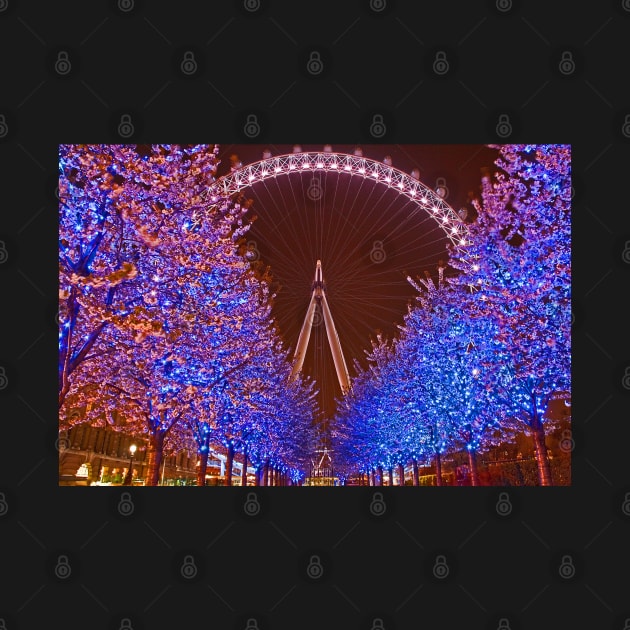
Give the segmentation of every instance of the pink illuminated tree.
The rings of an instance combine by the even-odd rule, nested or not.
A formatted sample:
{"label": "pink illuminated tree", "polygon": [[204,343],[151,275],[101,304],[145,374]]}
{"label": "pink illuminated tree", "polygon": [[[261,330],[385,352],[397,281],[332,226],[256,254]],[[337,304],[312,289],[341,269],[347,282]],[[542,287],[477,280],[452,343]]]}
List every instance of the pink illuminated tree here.
{"label": "pink illuminated tree", "polygon": [[60,429],[86,418],[69,415],[70,408],[83,408],[87,419],[97,423],[111,423],[114,412],[127,420],[121,430],[146,434],[149,440],[149,485],[156,484],[165,440],[188,439],[191,434],[186,418],[223,382],[235,377],[256,352],[260,325],[270,325],[269,287],[256,276],[242,255],[241,240],[248,227],[242,219],[246,209],[228,199],[218,200],[210,207],[204,194],[216,168],[216,154],[210,147],[152,146],[83,146],[62,148],[60,161],[62,168],[60,242]]}

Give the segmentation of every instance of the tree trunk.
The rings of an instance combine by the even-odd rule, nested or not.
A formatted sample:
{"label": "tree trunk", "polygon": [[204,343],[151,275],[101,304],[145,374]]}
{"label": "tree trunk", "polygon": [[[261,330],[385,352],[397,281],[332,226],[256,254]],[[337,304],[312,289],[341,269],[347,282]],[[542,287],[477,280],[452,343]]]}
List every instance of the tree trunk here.
{"label": "tree trunk", "polygon": [[552,481],[551,470],[546,448],[544,428],[540,422],[537,422],[537,426],[533,433],[533,437],[535,448],[535,456],[537,461],[538,469],[539,482],[541,486],[552,486]]}
{"label": "tree trunk", "polygon": [[150,435],[148,453],[148,472],[146,482],[146,486],[158,486],[160,467],[163,457],[163,447],[165,434],[159,431]]}
{"label": "tree trunk", "polygon": [[405,485],[404,472],[404,467],[403,465],[399,463],[398,466],[399,481],[399,485],[403,486]]}
{"label": "tree trunk", "polygon": [[254,486],[257,487],[261,485],[261,478],[262,470],[261,465],[257,465],[255,469],[254,482]]}
{"label": "tree trunk", "polygon": [[383,473],[384,475],[383,467],[379,466],[378,468],[377,466],[378,476],[378,484],[376,485],[383,486]]}
{"label": "tree trunk", "polygon": [[442,472],[441,455],[438,450],[435,455],[435,463],[436,485],[441,486],[443,485],[442,476]]}
{"label": "tree trunk", "polygon": [[206,486],[206,479],[208,456],[208,451],[201,450],[198,454],[199,460],[199,467],[197,473],[197,486]]}
{"label": "tree trunk", "polygon": [[413,485],[415,486],[419,486],[419,477],[417,460],[413,459],[415,460],[412,460],[413,472]]}
{"label": "tree trunk", "polygon": [[268,486],[269,484],[269,459],[266,459],[264,464],[263,471],[263,478],[262,485],[264,486]]}
{"label": "tree trunk", "polygon": [[243,465],[241,477],[241,484],[244,488],[247,484],[247,446],[244,447],[243,458]]}
{"label": "tree trunk", "polygon": [[388,471],[389,477],[389,485],[392,486],[394,485],[393,472],[393,467],[389,467]]}
{"label": "tree trunk", "polygon": [[471,486],[479,486],[479,481],[477,465],[477,457],[476,452],[473,448],[468,451],[469,464],[471,476]]}
{"label": "tree trunk", "polygon": [[230,442],[228,446],[225,468],[225,486],[232,486],[232,474],[234,458],[234,445]]}
{"label": "tree trunk", "polygon": [[209,452],[209,434],[206,434],[203,441],[202,446],[199,450],[198,457],[199,455],[199,469],[197,473],[197,486],[206,486],[206,477],[208,460]]}

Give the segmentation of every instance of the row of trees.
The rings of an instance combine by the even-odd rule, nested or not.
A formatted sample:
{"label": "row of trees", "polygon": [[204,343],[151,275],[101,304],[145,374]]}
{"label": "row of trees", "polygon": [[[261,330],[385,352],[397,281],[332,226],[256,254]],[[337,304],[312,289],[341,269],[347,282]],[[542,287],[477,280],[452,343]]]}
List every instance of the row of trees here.
{"label": "row of trees", "polygon": [[[204,485],[208,453],[219,444],[227,451],[229,471],[236,452],[259,469],[276,469],[296,481],[306,467],[313,420],[316,414],[314,385],[303,378],[289,379],[290,364],[271,315],[273,296],[267,271],[254,270],[244,255],[247,204],[238,199],[207,198],[207,190],[216,173],[218,147],[182,145],[64,145],[60,147],[59,284],[59,392],[60,430],[82,421],[135,434],[143,434],[149,439],[149,485],[156,485],[162,456],[195,441],[200,458],[199,483]],[[114,420],[118,414],[126,420],[122,424]]]}
{"label": "row of trees", "polygon": [[340,402],[335,427],[337,462],[349,475],[351,471],[372,472],[412,464],[416,480],[418,463],[433,462],[440,485],[442,454],[467,450],[472,484],[478,485],[477,454],[523,429],[531,435],[534,443],[540,485],[553,484],[545,443],[547,424],[546,410],[552,398],[570,393],[571,340],[570,147],[562,145],[499,145],[498,172],[483,176],[481,198],[474,203],[477,216],[469,225],[471,245],[450,250],[449,266],[440,268],[437,286],[430,277],[412,283],[419,293],[416,304],[409,308],[398,339],[389,342],[380,336],[374,341],[367,370],[357,364],[351,392]]}

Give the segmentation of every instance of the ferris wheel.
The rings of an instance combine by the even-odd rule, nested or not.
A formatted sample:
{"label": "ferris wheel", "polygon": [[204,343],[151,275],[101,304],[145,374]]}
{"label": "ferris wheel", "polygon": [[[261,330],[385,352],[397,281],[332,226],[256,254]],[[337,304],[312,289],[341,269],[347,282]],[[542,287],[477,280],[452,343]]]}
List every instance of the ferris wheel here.
{"label": "ferris wheel", "polygon": [[[469,243],[469,232],[462,212],[458,213],[446,202],[443,190],[431,188],[422,182],[416,169],[408,173],[396,168],[389,157],[378,160],[367,156],[358,148],[351,153],[333,151],[329,144],[320,151],[302,151],[301,146],[295,145],[292,152],[274,156],[266,149],[261,159],[245,164],[234,158],[231,170],[209,186],[207,198],[211,204],[221,197],[242,193],[253,201],[252,212],[257,216],[248,235],[249,260],[260,260],[268,266],[280,285],[274,313],[282,333],[304,370],[318,381],[325,415],[330,417],[335,400],[347,387],[348,372],[356,360],[362,362],[377,330],[394,337],[415,291],[406,280],[434,267],[446,257],[448,248],[464,254]],[[318,288],[320,303],[324,286],[325,309],[312,307],[315,294],[313,270],[326,269],[326,283]],[[306,324],[313,333],[309,350],[303,342]],[[334,318],[335,335],[330,335],[330,323]],[[336,335],[340,346],[336,350],[333,342]]]}
{"label": "ferris wheel", "polygon": [[[303,152],[297,144],[293,153],[274,157],[270,154],[259,161],[233,169],[231,173],[220,178],[209,187],[211,201],[217,201],[217,194],[230,195],[267,180],[305,172],[320,174],[332,173],[353,176],[377,183],[408,199],[415,205],[415,209],[424,211],[436,222],[456,248],[466,247],[467,243],[468,230],[460,215],[453,210],[442,197],[439,191],[435,191],[419,181],[419,173],[414,171],[409,175],[393,167],[390,159],[380,162],[363,156],[362,149],[353,155],[333,152],[331,148],[322,152]],[[306,193],[314,202],[322,196],[321,179],[312,176]]]}

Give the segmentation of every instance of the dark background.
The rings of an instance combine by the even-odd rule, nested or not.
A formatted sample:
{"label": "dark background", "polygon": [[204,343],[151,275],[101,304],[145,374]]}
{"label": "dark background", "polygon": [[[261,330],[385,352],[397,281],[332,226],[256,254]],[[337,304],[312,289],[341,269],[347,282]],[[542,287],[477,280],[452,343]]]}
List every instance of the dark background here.
{"label": "dark background", "polygon": [[[630,3],[619,0],[578,5],[570,1],[368,2],[220,2],[206,4],[187,2],[32,2],[0,0],[0,159],[4,200],[0,212],[0,280],[2,288],[0,364],[0,559],[0,616],[6,628],[248,628],[379,628],[419,628],[623,628],[629,612],[630,537],[628,451],[630,349],[625,298],[630,277],[630,225],[626,188],[630,151],[630,96]],[[57,271],[56,215],[57,144],[61,142],[175,142],[355,144],[377,142],[391,145],[506,142],[571,142],[574,170],[573,487],[508,489],[513,508],[506,517],[496,510],[500,488],[382,489],[387,509],[378,518],[369,511],[372,492],[368,489],[256,489],[261,512],[249,517],[242,508],[247,497],[241,489],[133,489],[131,514],[118,511],[121,489],[57,488],[57,412],[55,402]],[[369,134],[374,115],[380,115],[387,131],[377,139]],[[198,572],[189,580],[181,575],[185,557],[191,555]],[[320,559],[321,576],[312,581],[306,568],[314,555]],[[450,569],[444,580],[432,574],[438,555]],[[244,132],[252,114],[260,126],[255,139]],[[66,556],[69,577],[55,575],[60,556]],[[574,567],[565,580],[558,569],[568,555]],[[193,51],[193,74],[183,73],[181,63]]]}

